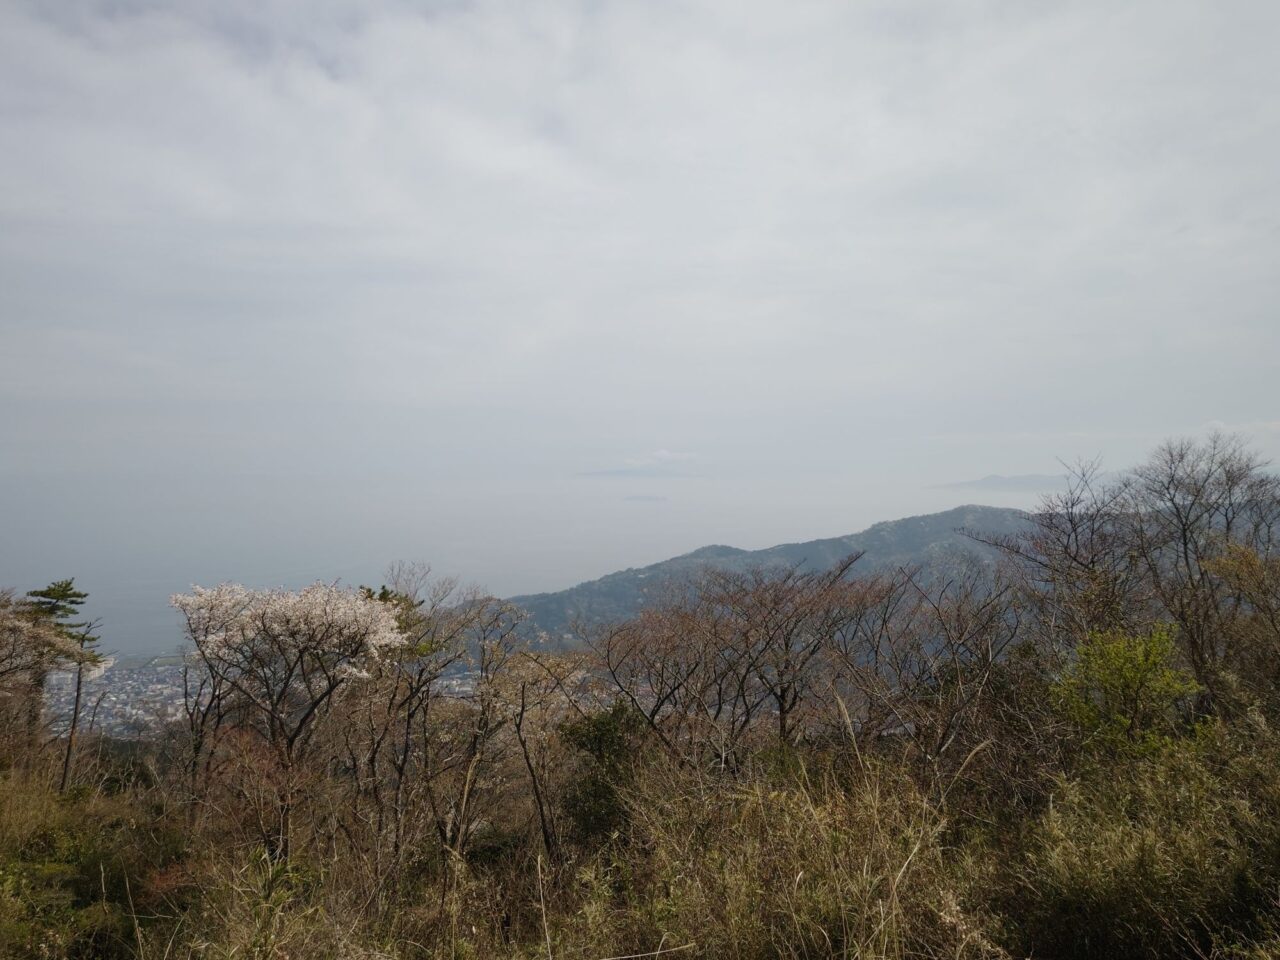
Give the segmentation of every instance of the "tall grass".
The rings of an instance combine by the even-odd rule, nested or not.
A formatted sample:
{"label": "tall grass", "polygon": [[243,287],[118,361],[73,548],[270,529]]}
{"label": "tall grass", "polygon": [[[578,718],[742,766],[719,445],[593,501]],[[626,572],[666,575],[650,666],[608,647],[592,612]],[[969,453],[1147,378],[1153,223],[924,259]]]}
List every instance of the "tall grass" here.
{"label": "tall grass", "polygon": [[964,915],[942,843],[945,821],[910,781],[886,767],[844,778],[828,773],[815,783],[803,773],[730,785],[685,771],[668,769],[637,776],[626,797],[631,822],[626,841],[579,873],[585,895],[578,910],[555,923],[562,956],[585,957],[679,949],[681,956],[738,960],[823,958],[976,957],[1000,954]]}

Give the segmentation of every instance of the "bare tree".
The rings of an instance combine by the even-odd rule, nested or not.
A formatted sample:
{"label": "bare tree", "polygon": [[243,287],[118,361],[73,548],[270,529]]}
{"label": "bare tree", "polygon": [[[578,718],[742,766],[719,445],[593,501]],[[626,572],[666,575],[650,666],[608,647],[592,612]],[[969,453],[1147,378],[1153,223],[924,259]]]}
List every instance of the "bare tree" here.
{"label": "bare tree", "polygon": [[720,644],[722,659],[725,653],[744,664],[768,702],[775,721],[778,742],[789,745],[804,735],[803,716],[824,663],[821,655],[829,648],[848,618],[842,586],[861,554],[852,554],[826,572],[802,571],[798,565],[780,570],[754,570],[744,573],[712,572],[701,590],[705,603],[724,614],[716,619],[726,643]]}
{"label": "bare tree", "polygon": [[1068,468],[1066,489],[1044,497],[1025,533],[993,538],[980,531],[968,531],[972,538],[1001,548],[1013,561],[1007,573],[1022,586],[1022,603],[1036,612],[1035,623],[1041,628],[1039,640],[1048,647],[1071,646],[1093,631],[1145,628],[1156,614],[1146,570],[1131,541],[1131,480],[1105,477],[1097,460],[1085,461]]}
{"label": "bare tree", "polygon": [[969,744],[970,734],[1000,662],[1019,637],[1020,620],[1012,589],[981,568],[972,566],[945,580],[928,581],[919,570],[903,570],[895,577],[872,582],[850,606],[853,614],[830,648],[843,665],[848,684],[859,693],[873,724],[868,724],[869,731],[910,743],[919,762],[937,781],[955,766],[958,745]]}
{"label": "bare tree", "polygon": [[188,636],[209,675],[216,678],[223,696],[234,697],[239,728],[260,738],[275,763],[274,824],[264,838],[275,857],[289,859],[294,811],[299,797],[299,777],[321,719],[332,705],[336,692],[354,678],[367,675],[370,664],[403,645],[405,639],[387,605],[344,589],[318,584],[295,594],[285,591],[252,591],[232,584],[173,598],[176,606],[186,615]]}
{"label": "bare tree", "polygon": [[1046,498],[1025,535],[1000,539],[978,537],[1005,549],[1023,586],[1022,601],[1033,612],[1039,638],[1046,647],[1065,643],[1068,652],[1086,634],[1111,630],[1146,631],[1160,620],[1175,623],[1180,653],[1203,689],[1205,707],[1230,710],[1229,675],[1239,675],[1249,654],[1239,642],[1239,623],[1250,615],[1250,603],[1240,583],[1225,575],[1220,562],[1238,548],[1266,558],[1275,552],[1280,524],[1280,479],[1236,437],[1213,433],[1205,441],[1179,440],[1162,443],[1145,462],[1121,478],[1102,478],[1096,463],[1085,463],[1073,470],[1066,492]]}
{"label": "bare tree", "polygon": [[1280,514],[1280,478],[1265,471],[1265,462],[1248,450],[1240,439],[1217,433],[1202,442],[1182,440],[1163,443],[1134,473],[1125,498],[1132,547],[1144,565],[1152,591],[1166,614],[1179,627],[1179,639],[1191,669],[1213,703],[1223,708],[1222,671],[1238,667],[1239,651],[1233,644],[1234,626],[1247,600],[1235,584],[1221,576],[1216,563],[1235,544],[1267,557],[1275,550]]}

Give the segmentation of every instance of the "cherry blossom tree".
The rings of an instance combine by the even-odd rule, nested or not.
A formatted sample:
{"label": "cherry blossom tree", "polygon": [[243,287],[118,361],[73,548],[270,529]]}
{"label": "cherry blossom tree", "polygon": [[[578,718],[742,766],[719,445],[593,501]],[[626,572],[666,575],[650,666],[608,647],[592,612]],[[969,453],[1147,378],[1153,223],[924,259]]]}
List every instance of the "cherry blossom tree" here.
{"label": "cherry blossom tree", "polygon": [[187,635],[199,660],[214,682],[200,688],[228,699],[228,711],[236,716],[236,727],[258,737],[274,763],[274,823],[263,823],[265,838],[274,856],[289,858],[293,817],[304,767],[320,722],[330,711],[340,690],[352,681],[368,676],[374,665],[408,643],[391,606],[359,592],[319,583],[299,591],[255,590],[231,583],[172,597],[172,604],[185,615]]}

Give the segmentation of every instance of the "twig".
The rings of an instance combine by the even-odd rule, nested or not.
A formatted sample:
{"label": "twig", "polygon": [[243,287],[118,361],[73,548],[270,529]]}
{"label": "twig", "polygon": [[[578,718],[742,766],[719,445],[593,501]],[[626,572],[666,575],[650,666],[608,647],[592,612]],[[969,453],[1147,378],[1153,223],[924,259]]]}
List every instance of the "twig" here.
{"label": "twig", "polygon": [[665,948],[660,948],[654,951],[650,952],[604,958],[601,960],[637,960],[637,958],[643,958],[690,949],[696,946],[696,942],[691,942],[684,945]]}

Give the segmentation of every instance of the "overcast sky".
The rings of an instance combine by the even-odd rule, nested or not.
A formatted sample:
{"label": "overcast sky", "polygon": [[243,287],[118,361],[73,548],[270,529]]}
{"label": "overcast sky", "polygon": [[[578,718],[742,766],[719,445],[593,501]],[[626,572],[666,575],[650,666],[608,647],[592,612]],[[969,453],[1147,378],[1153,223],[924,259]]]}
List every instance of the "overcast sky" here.
{"label": "overcast sky", "polygon": [[25,589],[71,574],[98,599],[110,645],[127,649],[169,630],[164,596],[195,581],[372,580],[389,560],[414,557],[504,594],[556,588],[718,541],[746,547],[848,533],[881,520],[973,501],[1030,505],[1026,481],[988,490],[962,483],[989,474],[1053,474],[1060,459],[1099,455],[1123,468],[1161,439],[1221,426],[1246,433],[1264,456],[1280,457],[1280,108],[1277,92],[1280,5],[1271,0],[1008,2],[350,2],[0,0],[0,584]]}

